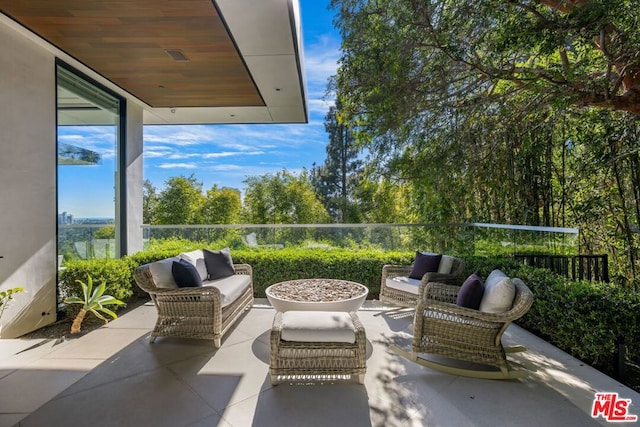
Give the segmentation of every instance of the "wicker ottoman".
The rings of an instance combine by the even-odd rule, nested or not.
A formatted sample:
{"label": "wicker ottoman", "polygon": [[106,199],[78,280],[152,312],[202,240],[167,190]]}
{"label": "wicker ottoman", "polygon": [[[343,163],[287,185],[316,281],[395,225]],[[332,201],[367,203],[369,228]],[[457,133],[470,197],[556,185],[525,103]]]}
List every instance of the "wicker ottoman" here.
{"label": "wicker ottoman", "polygon": [[355,312],[296,311],[276,312],[271,332],[270,355],[270,370],[271,382],[274,386],[279,383],[279,379],[300,380],[325,380],[344,379],[357,374],[359,383],[363,385],[366,368],[366,338],[364,328]]}

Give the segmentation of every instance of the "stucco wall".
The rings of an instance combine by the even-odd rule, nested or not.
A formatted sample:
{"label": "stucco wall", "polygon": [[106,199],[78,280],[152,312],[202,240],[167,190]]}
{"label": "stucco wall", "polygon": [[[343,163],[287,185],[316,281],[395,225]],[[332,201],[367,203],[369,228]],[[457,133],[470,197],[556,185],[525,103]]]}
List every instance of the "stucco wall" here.
{"label": "stucco wall", "polygon": [[12,338],[55,321],[56,313],[56,184],[55,71],[54,56],[0,23],[0,257],[0,290],[23,285],[28,292],[17,295],[0,320],[3,338]]}
{"label": "stucco wall", "polygon": [[132,103],[128,103],[127,108],[126,166],[127,228],[127,254],[132,254],[143,250],[142,231],[141,227],[143,223],[143,189],[142,185],[143,179],[143,109],[139,106]]}

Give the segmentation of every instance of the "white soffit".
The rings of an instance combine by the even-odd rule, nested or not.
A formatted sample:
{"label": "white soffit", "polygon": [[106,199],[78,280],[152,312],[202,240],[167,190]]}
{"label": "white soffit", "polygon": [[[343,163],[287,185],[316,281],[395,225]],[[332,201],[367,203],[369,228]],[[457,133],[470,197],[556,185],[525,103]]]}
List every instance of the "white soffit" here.
{"label": "white soffit", "polygon": [[216,3],[259,91],[265,102],[266,106],[222,108],[153,108],[145,107],[144,124],[261,123],[306,123],[308,119],[303,63],[299,6],[298,0],[218,0]]}

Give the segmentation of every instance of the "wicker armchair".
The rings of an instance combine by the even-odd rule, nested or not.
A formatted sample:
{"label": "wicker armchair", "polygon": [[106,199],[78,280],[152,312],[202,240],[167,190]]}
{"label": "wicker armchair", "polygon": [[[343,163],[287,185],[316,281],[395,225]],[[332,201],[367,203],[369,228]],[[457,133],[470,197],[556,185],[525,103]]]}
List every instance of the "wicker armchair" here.
{"label": "wicker armchair", "polygon": [[[431,282],[426,285],[424,297],[417,305],[413,328],[413,338],[412,349],[410,353],[398,347],[394,347],[394,351],[407,358],[422,365],[447,373],[478,378],[501,379],[521,378],[527,375],[526,371],[512,369],[506,358],[506,354],[526,350],[522,345],[506,348],[502,346],[501,337],[510,323],[526,314],[533,302],[533,295],[526,285],[519,279],[511,279],[515,286],[515,296],[511,309],[503,313],[488,313],[458,306],[456,300],[460,286]],[[425,353],[463,361],[498,367],[499,370],[482,370],[457,367],[418,357],[419,353]]]}
{"label": "wicker armchair", "polygon": [[[134,274],[135,280],[139,287],[149,293],[157,309],[158,317],[156,324],[151,334],[151,343],[159,336],[166,336],[190,338],[212,339],[216,348],[220,347],[222,337],[245,310],[249,309],[253,303],[253,281],[234,301],[223,306],[223,298],[219,289],[213,286],[193,287],[170,289],[157,287],[154,280],[148,263],[137,268]],[[252,278],[252,267],[247,264],[234,264],[235,275],[248,275]]]}
{"label": "wicker armchair", "polygon": [[404,307],[408,307],[415,308],[418,301],[418,296],[423,294],[426,284],[432,281],[448,283],[462,283],[465,265],[464,260],[452,256],[453,262],[450,273],[446,274],[440,273],[427,273],[422,278],[419,286],[409,286],[402,288],[391,286],[389,280],[398,277],[408,277],[412,270],[412,265],[384,265],[382,270],[380,294],[380,301]]}

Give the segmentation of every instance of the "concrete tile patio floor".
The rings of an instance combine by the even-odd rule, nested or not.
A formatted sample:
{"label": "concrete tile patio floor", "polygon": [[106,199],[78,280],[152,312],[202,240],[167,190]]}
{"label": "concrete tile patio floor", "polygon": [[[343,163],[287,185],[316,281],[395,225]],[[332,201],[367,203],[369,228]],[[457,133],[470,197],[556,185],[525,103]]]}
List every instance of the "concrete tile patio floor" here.
{"label": "concrete tile patio floor", "polygon": [[518,327],[511,325],[503,338],[506,344],[524,344],[530,351],[510,356],[517,362],[537,369],[526,379],[504,381],[472,379],[442,374],[403,359],[387,350],[391,342],[409,346],[411,315],[376,314],[381,310],[368,301],[359,315],[366,329],[368,341],[367,373],[364,386],[350,380],[324,384],[308,382],[271,386],[268,373],[269,333],[274,312],[264,300],[257,300],[255,305],[226,337],[221,348],[215,351],[210,341],[164,338],[151,345],[147,338],[156,318],[155,307],[148,305],[142,306],[103,327],[78,338],[56,343],[52,340],[0,340],[0,426],[194,426],[471,426],[570,426],[611,425],[604,418],[593,419],[590,415],[594,392],[618,392],[622,398],[633,400],[628,413],[640,415],[640,395]]}

